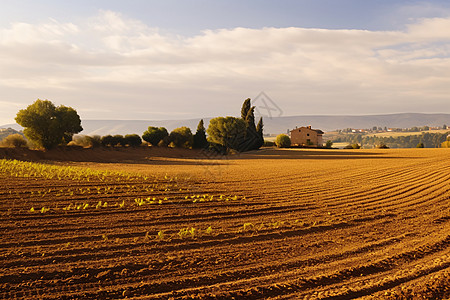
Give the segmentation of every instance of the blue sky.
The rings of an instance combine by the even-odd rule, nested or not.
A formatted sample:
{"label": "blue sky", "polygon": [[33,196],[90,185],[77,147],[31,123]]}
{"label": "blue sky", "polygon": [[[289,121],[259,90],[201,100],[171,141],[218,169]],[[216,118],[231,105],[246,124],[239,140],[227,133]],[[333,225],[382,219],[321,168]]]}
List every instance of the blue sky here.
{"label": "blue sky", "polygon": [[221,115],[238,115],[241,103],[247,97],[253,98],[264,90],[287,115],[338,114],[372,114],[406,112],[450,112],[450,75],[450,3],[446,1],[363,1],[359,0],[261,1],[174,1],[105,1],[33,1],[18,0],[0,2],[0,124],[12,123],[17,111],[39,98],[74,107],[84,119],[170,119],[207,117]]}
{"label": "blue sky", "polygon": [[38,22],[53,18],[74,22],[94,15],[100,10],[109,10],[123,13],[129,17],[141,20],[151,27],[158,27],[179,34],[195,34],[206,29],[216,29],[240,27],[254,28],[271,27],[293,27],[339,29],[395,30],[403,28],[406,22],[411,19],[427,17],[445,17],[450,7],[449,1],[403,1],[381,0],[370,1],[350,0],[283,0],[279,1],[259,0],[243,1],[233,0],[225,1],[197,0],[193,1],[167,0],[161,1],[149,0],[119,1],[115,0],[91,1],[87,0],[67,1],[41,0],[42,1],[16,0],[14,1],[3,1],[0,24],[4,26],[12,22]]}

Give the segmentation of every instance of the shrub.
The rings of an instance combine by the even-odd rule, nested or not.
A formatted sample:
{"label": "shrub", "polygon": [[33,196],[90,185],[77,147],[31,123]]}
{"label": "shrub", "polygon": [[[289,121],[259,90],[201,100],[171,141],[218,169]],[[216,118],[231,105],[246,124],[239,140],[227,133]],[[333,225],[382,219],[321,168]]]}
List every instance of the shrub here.
{"label": "shrub", "polygon": [[88,138],[91,144],[91,148],[92,146],[93,148],[101,146],[101,137],[98,135],[94,135],[92,136],[88,136]]}
{"label": "shrub", "polygon": [[97,135],[92,136],[84,135],[75,135],[72,140],[69,144],[74,145],[81,146],[85,148],[92,147],[97,147],[101,145],[101,137]]}
{"label": "shrub", "polygon": [[389,147],[385,144],[381,144],[376,147],[378,149],[389,149]]}
{"label": "shrub", "polygon": [[450,141],[446,140],[448,141],[446,141],[441,144],[441,148],[450,148]]}
{"label": "shrub", "polygon": [[417,144],[416,148],[424,148],[424,144],[421,142]]}
{"label": "shrub", "polygon": [[156,146],[160,143],[160,141],[169,136],[167,129],[163,127],[158,127],[160,128],[150,126],[147,131],[143,132],[142,139],[150,143],[151,145]]}
{"label": "shrub", "polygon": [[278,148],[287,148],[291,146],[291,141],[289,137],[285,134],[279,134],[276,138],[276,139],[275,143]]}
{"label": "shrub", "polygon": [[348,145],[343,148],[345,149],[360,149],[361,147],[359,144],[355,143],[353,144],[348,144]]}
{"label": "shrub", "polygon": [[112,146],[117,146],[119,145],[124,147],[125,145],[126,147],[126,141],[124,137],[122,136],[124,135],[114,135],[113,138]]}
{"label": "shrub", "polygon": [[184,148],[192,148],[193,142],[193,136],[191,130],[187,127],[181,127],[175,129],[170,133],[169,137],[170,141],[175,147]]}
{"label": "shrub", "polygon": [[136,134],[128,134],[124,136],[125,142],[125,143],[131,147],[137,147],[141,145],[142,144],[142,140],[140,136]]}
{"label": "shrub", "polygon": [[12,134],[3,139],[0,143],[1,146],[8,147],[12,148],[27,147],[27,140],[20,134]]}
{"label": "shrub", "polygon": [[107,147],[114,147],[119,145],[124,146],[126,145],[126,141],[124,137],[121,135],[116,135],[112,136],[110,135],[106,135],[101,138],[101,145]]}
{"label": "shrub", "polygon": [[113,146],[113,137],[110,135],[106,135],[101,138],[101,145],[105,147],[112,146]]}
{"label": "shrub", "polygon": [[332,149],[333,142],[330,140],[329,139],[326,143],[325,147],[330,149],[331,147]]}

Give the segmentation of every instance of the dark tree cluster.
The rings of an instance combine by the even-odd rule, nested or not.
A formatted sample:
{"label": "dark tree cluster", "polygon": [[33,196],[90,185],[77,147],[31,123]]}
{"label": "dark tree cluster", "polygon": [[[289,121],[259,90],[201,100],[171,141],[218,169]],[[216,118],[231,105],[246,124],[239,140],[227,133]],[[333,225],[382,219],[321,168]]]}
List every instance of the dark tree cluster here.
{"label": "dark tree cluster", "polygon": [[72,137],[83,130],[81,126],[81,121],[76,111],[72,107],[60,106],[56,107],[51,101],[39,99],[25,109],[19,111],[16,118],[17,123],[23,126],[25,136],[37,146],[49,149],[59,145],[74,145],[86,147],[95,147],[101,145],[105,147],[137,147],[142,145],[142,139],[153,146],[166,146],[184,148],[210,149],[225,153],[233,150],[241,152],[259,149],[264,144],[263,133],[263,122],[261,117],[255,126],[255,106],[251,106],[251,101],[248,97],[242,105],[240,118],[230,117],[218,117],[211,120],[207,130],[205,129],[203,120],[200,121],[194,135],[188,127],[175,128],[170,134],[165,127],[150,127],[143,133],[142,138],[137,134],[96,136],[87,136],[83,135]]}
{"label": "dark tree cluster", "polygon": [[242,151],[256,150],[263,146],[264,142],[263,133],[263,121],[261,116],[256,127],[255,124],[255,115],[254,117],[255,106],[251,106],[251,99],[247,98],[244,102],[241,109],[241,117],[245,122],[246,129],[243,144],[239,150]]}
{"label": "dark tree cluster", "polygon": [[124,146],[136,147],[140,146],[142,143],[141,137],[139,135],[135,134],[128,134],[124,136],[122,135],[108,135],[101,137],[101,145],[105,147],[114,147],[119,146],[126,147]]}
{"label": "dark tree cluster", "polygon": [[231,117],[218,117],[211,120],[207,130],[208,136],[212,149],[221,152],[226,152],[230,150],[233,150],[241,152],[259,149],[264,144],[263,131],[263,122],[261,117],[257,125],[256,126],[254,113],[255,107],[251,105],[251,101],[249,97],[244,102],[241,109],[241,118]]}

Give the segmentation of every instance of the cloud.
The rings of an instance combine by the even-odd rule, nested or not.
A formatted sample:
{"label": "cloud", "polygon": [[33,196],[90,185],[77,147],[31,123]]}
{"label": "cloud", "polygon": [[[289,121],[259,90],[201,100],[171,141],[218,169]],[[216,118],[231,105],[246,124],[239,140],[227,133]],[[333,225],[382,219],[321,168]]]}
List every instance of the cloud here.
{"label": "cloud", "polygon": [[[284,111],[290,114],[362,114],[407,111],[429,112],[450,111],[446,101],[450,90],[450,18],[437,18],[421,19],[407,26],[404,31],[333,30],[296,28],[263,28],[259,29],[239,28],[203,31],[192,38],[163,33],[157,28],[150,28],[138,20],[133,20],[113,11],[101,11],[97,16],[78,24],[62,23],[52,19],[45,23],[37,24],[15,23],[7,28],[0,28],[0,86],[4,91],[0,101],[16,101],[29,104],[39,96],[79,108],[89,118],[110,118],[120,116],[128,119],[138,115],[142,118],[142,111],[149,111],[148,118],[171,118],[173,112],[182,113],[188,117],[211,116],[219,114],[237,114],[243,99],[255,96],[262,90],[273,96]],[[0,102],[0,107],[6,111],[5,102]],[[110,107],[118,111],[113,117]]]}

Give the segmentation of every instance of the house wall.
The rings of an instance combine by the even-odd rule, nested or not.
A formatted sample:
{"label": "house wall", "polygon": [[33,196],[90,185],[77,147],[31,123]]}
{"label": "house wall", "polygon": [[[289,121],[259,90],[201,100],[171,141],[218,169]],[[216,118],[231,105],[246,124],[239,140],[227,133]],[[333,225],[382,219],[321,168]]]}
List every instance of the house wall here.
{"label": "house wall", "polygon": [[322,135],[317,133],[318,132],[314,130],[307,127],[301,127],[291,131],[291,145],[306,145],[309,143],[306,141],[310,140],[311,144],[317,146],[322,146],[323,144],[322,139]]}

